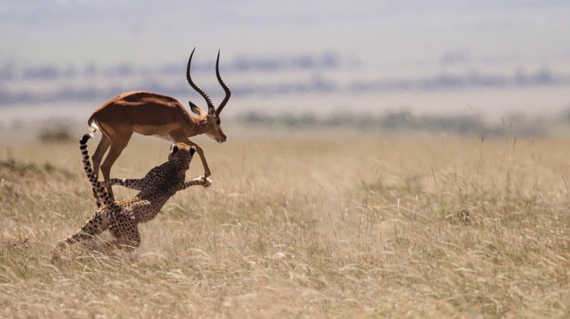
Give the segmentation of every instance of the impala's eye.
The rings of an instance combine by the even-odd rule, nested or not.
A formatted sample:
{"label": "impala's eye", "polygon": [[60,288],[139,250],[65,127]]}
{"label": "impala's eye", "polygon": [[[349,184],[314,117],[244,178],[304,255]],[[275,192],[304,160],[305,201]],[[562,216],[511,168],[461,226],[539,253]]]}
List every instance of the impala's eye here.
{"label": "impala's eye", "polygon": [[220,125],[221,123],[220,119],[217,119],[216,122],[217,125]]}

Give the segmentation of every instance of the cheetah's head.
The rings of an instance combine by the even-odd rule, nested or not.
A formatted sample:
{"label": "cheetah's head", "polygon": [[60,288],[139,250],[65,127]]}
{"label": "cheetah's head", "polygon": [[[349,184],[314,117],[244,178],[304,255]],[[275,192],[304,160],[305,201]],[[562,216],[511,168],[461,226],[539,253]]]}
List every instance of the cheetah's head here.
{"label": "cheetah's head", "polygon": [[190,146],[184,143],[176,143],[171,146],[168,158],[169,161],[177,161],[185,163],[183,164],[189,165],[191,161],[196,149],[194,146],[190,147]]}

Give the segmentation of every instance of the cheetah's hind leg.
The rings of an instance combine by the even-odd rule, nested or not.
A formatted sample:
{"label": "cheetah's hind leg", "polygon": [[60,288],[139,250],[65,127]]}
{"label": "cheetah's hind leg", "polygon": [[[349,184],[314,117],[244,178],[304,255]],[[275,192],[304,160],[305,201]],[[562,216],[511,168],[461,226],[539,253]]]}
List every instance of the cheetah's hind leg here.
{"label": "cheetah's hind leg", "polygon": [[115,223],[109,227],[109,230],[115,238],[112,242],[108,244],[118,249],[123,249],[126,251],[131,252],[140,246],[141,240],[140,234],[136,223],[132,217],[130,216],[122,214],[117,214],[115,218],[116,218],[116,223]]}
{"label": "cheetah's hind leg", "polygon": [[67,247],[76,243],[87,240],[92,239],[106,230],[109,226],[109,222],[106,216],[101,212],[104,210],[100,210],[93,215],[81,228],[78,232],[62,240],[57,244],[56,248],[53,252],[54,255],[63,250]]}

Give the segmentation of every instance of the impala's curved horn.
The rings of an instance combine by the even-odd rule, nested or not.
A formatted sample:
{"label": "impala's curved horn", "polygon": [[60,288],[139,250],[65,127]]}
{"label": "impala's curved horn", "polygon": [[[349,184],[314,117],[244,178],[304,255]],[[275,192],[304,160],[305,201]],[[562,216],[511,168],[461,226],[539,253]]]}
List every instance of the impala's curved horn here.
{"label": "impala's curved horn", "polygon": [[206,101],[208,108],[208,113],[214,113],[215,109],[211,100],[208,95],[193,82],[190,75],[190,71],[192,58],[196,48],[194,48],[190,56],[188,61],[186,74],[187,80],[191,87],[199,93]]}
{"label": "impala's curved horn", "polygon": [[224,99],[220,104],[215,112],[218,117],[221,112],[222,110],[229,100],[231,96],[231,92],[229,89],[222,80],[220,74],[219,70],[219,66],[220,50],[218,50],[218,53],[216,63],[216,75],[219,82],[226,94]]}

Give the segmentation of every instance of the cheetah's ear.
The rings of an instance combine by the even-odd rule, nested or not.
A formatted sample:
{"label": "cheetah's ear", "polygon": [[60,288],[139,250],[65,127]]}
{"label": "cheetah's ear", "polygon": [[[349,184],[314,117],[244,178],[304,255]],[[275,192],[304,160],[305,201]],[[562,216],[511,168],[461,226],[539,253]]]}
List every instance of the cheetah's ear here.
{"label": "cheetah's ear", "polygon": [[175,154],[179,149],[179,147],[175,144],[174,143],[171,147],[171,154]]}

